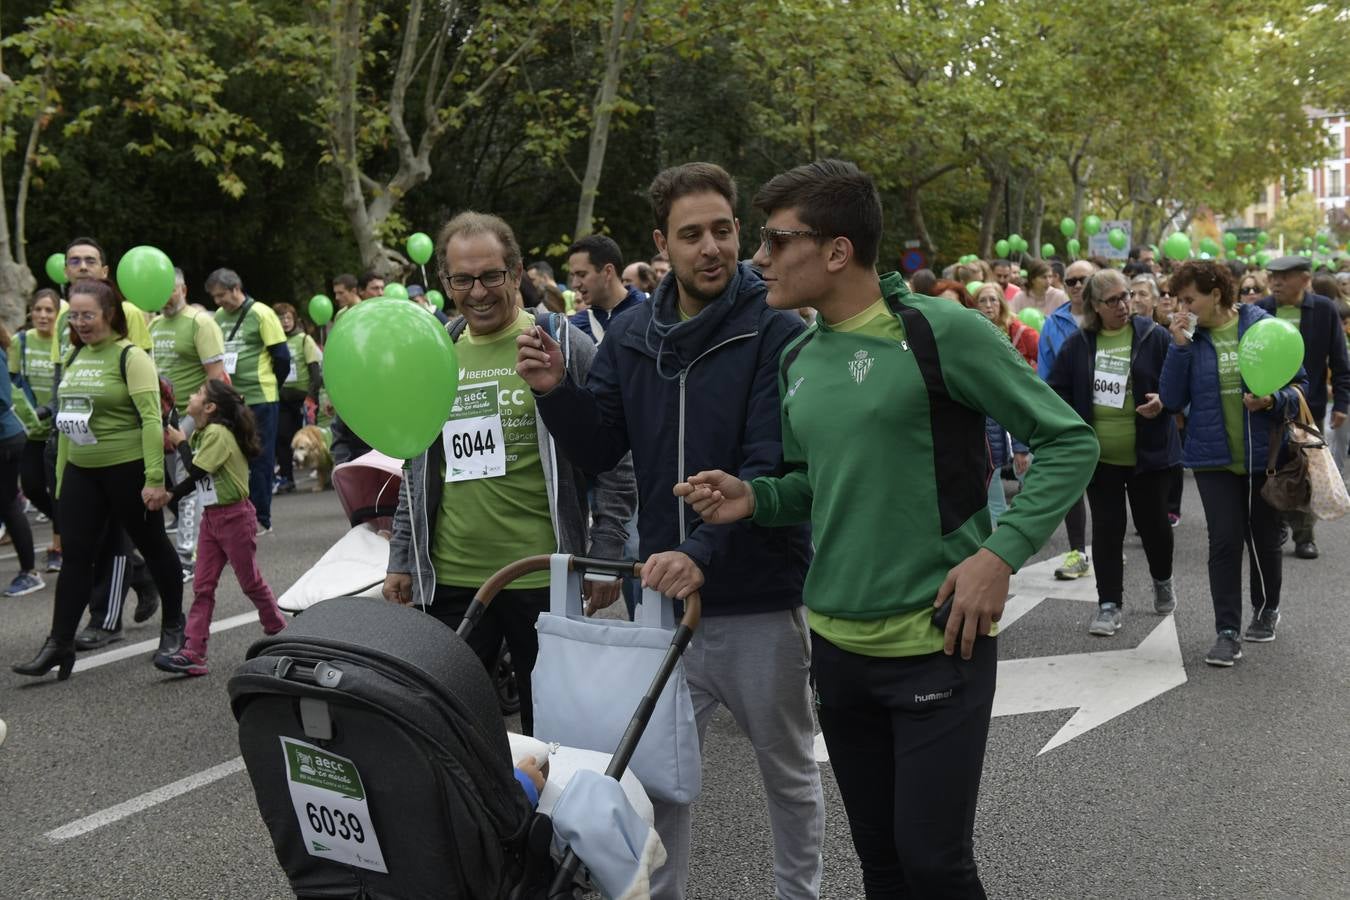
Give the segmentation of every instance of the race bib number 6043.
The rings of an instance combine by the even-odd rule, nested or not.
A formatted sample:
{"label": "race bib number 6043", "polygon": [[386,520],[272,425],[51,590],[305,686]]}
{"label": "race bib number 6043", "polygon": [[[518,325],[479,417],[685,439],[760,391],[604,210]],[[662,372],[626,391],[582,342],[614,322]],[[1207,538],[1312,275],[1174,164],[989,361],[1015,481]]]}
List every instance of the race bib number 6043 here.
{"label": "race bib number 6043", "polygon": [[371,818],[363,784],[356,767],[351,760],[304,742],[281,736],[289,790],[307,852],[312,856],[384,873],[388,872]]}
{"label": "race bib number 6043", "polygon": [[443,430],[443,439],[446,461],[446,483],[499,477],[506,474],[506,453],[498,400],[498,386],[495,382],[460,386],[448,421]]}

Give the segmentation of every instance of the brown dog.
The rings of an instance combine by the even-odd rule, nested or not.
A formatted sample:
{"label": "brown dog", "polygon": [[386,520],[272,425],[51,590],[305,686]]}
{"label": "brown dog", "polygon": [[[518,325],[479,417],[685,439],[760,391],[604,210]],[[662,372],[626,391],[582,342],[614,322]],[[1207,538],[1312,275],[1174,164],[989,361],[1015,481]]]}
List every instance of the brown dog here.
{"label": "brown dog", "polygon": [[318,481],[313,491],[318,492],[331,487],[331,475],[334,464],[327,441],[321,429],[315,426],[304,426],[296,433],[291,442],[294,465],[297,471],[305,469],[312,469],[316,471]]}

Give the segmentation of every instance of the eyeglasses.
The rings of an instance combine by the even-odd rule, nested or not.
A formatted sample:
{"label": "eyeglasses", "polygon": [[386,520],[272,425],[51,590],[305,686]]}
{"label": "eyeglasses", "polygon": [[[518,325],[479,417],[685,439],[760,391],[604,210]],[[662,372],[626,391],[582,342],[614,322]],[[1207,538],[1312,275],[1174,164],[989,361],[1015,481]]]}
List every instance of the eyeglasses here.
{"label": "eyeglasses", "polygon": [[1261,292],[1255,287],[1242,287],[1239,293],[1243,296],[1255,295]]}
{"label": "eyeglasses", "polygon": [[77,322],[88,321],[94,321],[102,317],[101,311],[70,311],[67,315],[68,320]]}
{"label": "eyeglasses", "polygon": [[1096,302],[1103,307],[1117,307],[1124,308],[1128,302],[1128,297],[1126,293],[1122,293],[1110,298],[1106,298]]}
{"label": "eyeglasses", "polygon": [[999,298],[987,295],[977,299],[977,304],[981,306],[996,306],[1000,303]]}
{"label": "eyeglasses", "polygon": [[771,257],[777,244],[780,250],[792,237],[807,237],[820,238],[822,233],[817,230],[791,230],[762,227],[760,230],[761,248],[767,248],[767,253]]}
{"label": "eyeglasses", "polygon": [[1085,283],[1088,277],[1084,276],[1085,277],[1064,278],[1064,284],[1068,287],[1076,287]]}
{"label": "eyeglasses", "polygon": [[462,292],[471,290],[476,282],[481,283],[484,288],[492,288],[500,286],[505,283],[508,273],[506,269],[488,270],[476,276],[463,273],[451,274],[446,280],[452,290]]}

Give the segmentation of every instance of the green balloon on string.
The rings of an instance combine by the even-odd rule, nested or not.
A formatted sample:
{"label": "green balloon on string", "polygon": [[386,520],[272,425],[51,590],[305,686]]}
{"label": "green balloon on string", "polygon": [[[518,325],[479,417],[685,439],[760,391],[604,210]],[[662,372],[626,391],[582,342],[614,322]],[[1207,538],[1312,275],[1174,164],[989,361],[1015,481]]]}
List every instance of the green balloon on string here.
{"label": "green balloon on string", "polygon": [[445,300],[444,296],[440,291],[432,289],[427,291],[425,295],[428,304],[437,311],[443,311],[445,304]]}
{"label": "green balloon on string", "polygon": [[1252,324],[1247,330],[1240,341],[1238,353],[1239,370],[1249,390],[1258,397],[1268,396],[1286,386],[1301,367],[1304,355],[1304,343],[1298,327],[1288,320],[1268,316]]}
{"label": "green balloon on string", "polygon": [[1077,256],[1081,248],[1081,242],[1076,238],[1069,238],[1066,245],[1067,252],[1072,256]]}
{"label": "green balloon on string", "polygon": [[45,263],[45,272],[50,280],[59,285],[63,285],[67,283],[68,279],[65,270],[65,255],[62,253],[53,253],[47,259]]}
{"label": "green balloon on string", "polygon": [[408,300],[409,296],[406,288],[403,284],[396,282],[386,283],[383,293],[384,298],[403,300]]}
{"label": "green balloon on string", "polygon": [[971,298],[974,298],[983,286],[983,282],[977,280],[973,280],[968,282],[965,287]]}
{"label": "green balloon on string", "polygon": [[142,245],[129,249],[119,262],[116,271],[117,284],[123,295],[139,308],[147,312],[158,312],[167,302],[176,286],[174,268],[170,258],[162,251],[152,246]]}
{"label": "green balloon on string", "polygon": [[1231,232],[1226,232],[1223,236],[1223,246],[1230,252],[1234,251],[1238,244],[1238,239],[1236,235]]}
{"label": "green balloon on string", "polygon": [[1101,231],[1102,225],[1101,219],[1097,215],[1090,214],[1084,218],[1084,231],[1089,236],[1097,234]]}
{"label": "green balloon on string", "polygon": [[1002,259],[1006,259],[1008,256],[1011,248],[1008,240],[1004,239],[1000,239],[995,244],[995,252],[998,258]]}
{"label": "green balloon on string", "polygon": [[1124,250],[1128,243],[1128,239],[1123,230],[1119,228],[1112,228],[1108,233],[1108,242],[1110,246],[1117,250]]}
{"label": "green balloon on string", "polygon": [[1055,255],[1056,249],[1052,243],[1046,242],[1048,243],[1043,244],[1041,250],[1041,255],[1044,259]]}
{"label": "green balloon on string", "polygon": [[1044,314],[1038,309],[1034,307],[1027,307],[1018,313],[1018,319],[1024,324],[1040,332],[1044,328],[1045,320]]}
{"label": "green balloon on string", "polygon": [[334,311],[331,299],[324,294],[317,294],[310,299],[307,307],[307,311],[310,318],[316,325],[321,326],[325,325],[332,320]]}
{"label": "green balloon on string", "polygon": [[1073,218],[1066,217],[1061,220],[1060,227],[1060,231],[1065,238],[1073,238],[1077,230],[1077,226]]}
{"label": "green balloon on string", "polygon": [[1024,244],[1020,234],[1014,233],[1009,235],[1008,242],[1013,252],[1022,252]]}
{"label": "green balloon on string", "polygon": [[434,248],[432,240],[426,233],[418,232],[409,236],[406,243],[406,247],[410,260],[422,266],[431,259]]}
{"label": "green balloon on string", "polygon": [[1177,261],[1188,259],[1191,254],[1191,242],[1187,235],[1181,232],[1176,232],[1166,238],[1163,244],[1164,252],[1168,258]]}

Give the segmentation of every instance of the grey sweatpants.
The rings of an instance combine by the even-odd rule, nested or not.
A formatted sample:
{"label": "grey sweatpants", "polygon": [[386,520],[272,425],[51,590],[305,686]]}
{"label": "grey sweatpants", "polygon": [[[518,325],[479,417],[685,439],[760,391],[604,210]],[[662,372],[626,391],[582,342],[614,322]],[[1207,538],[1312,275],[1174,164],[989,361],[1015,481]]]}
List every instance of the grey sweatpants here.
{"label": "grey sweatpants", "polygon": [[[818,897],[821,878],[824,807],[819,768],[814,756],[814,731],[809,692],[810,644],[804,607],[767,613],[704,617],[683,657],[701,742],[718,703],[725,706],[753,745],[766,792],[770,822],[774,838],[774,873],[778,900]],[[658,801],[654,802],[656,828],[668,854],[668,862],[655,873],[651,889],[654,900],[677,900],[684,897],[690,856],[691,807]]]}

